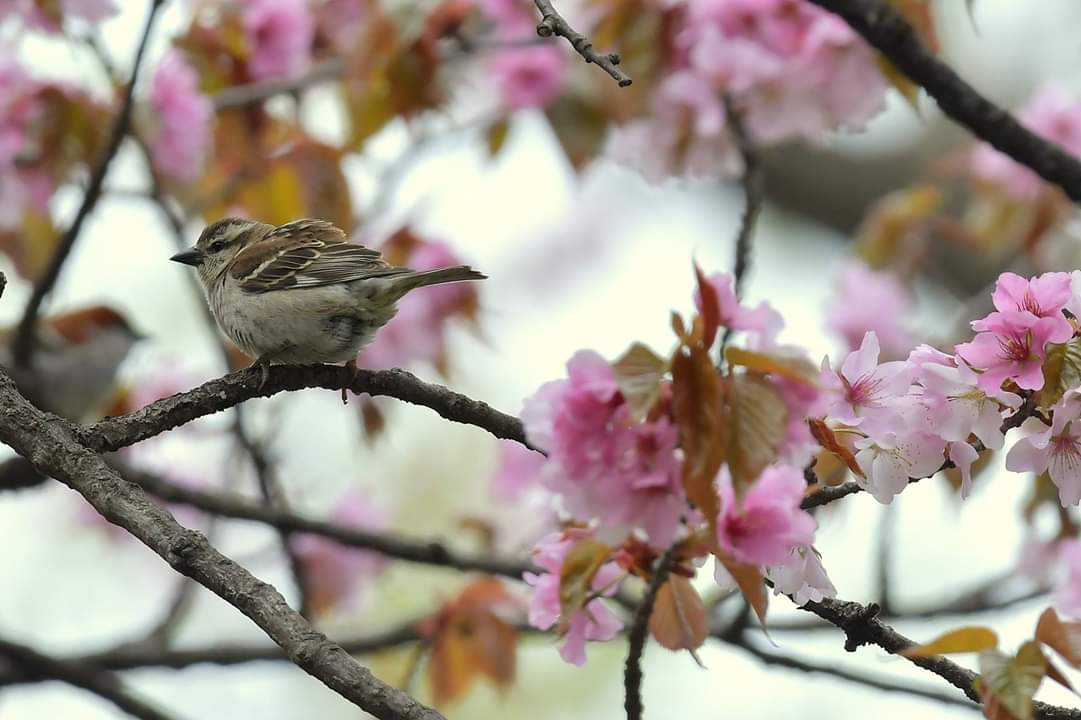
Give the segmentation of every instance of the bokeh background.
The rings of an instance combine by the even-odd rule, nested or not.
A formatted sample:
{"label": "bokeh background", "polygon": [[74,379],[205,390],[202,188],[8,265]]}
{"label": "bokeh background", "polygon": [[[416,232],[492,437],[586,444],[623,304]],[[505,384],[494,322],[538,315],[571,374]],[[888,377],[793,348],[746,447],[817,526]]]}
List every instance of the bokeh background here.
{"label": "bokeh background", "polygon": [[[744,197],[732,180],[676,180],[649,184],[635,170],[601,158],[581,173],[573,170],[540,112],[514,113],[505,144],[493,159],[483,133],[466,128],[419,140],[400,121],[385,128],[346,166],[353,202],[369,228],[394,228],[407,221],[421,235],[446,241],[462,258],[491,276],[480,288],[475,322],[449,323],[447,377],[422,362],[413,371],[512,413],[542,382],[562,375],[567,357],[584,347],[614,358],[636,339],[665,352],[672,342],[668,313],[691,310],[692,259],[710,272],[729,268]],[[387,427],[375,440],[366,436],[355,406],[343,407],[335,393],[308,391],[248,402],[251,431],[269,450],[293,509],[326,515],[345,491],[359,488],[388,514],[390,527],[412,537],[442,537],[457,548],[478,549],[478,540],[460,528],[463,517],[487,517],[507,552],[529,549],[534,508],[494,498],[490,487],[499,445],[483,432],[401,403],[381,403]],[[752,303],[768,299],[786,319],[782,340],[807,347],[816,358],[844,350],[824,324],[838,269],[870,207],[886,193],[935,174],[937,164],[968,141],[925,99],[918,114],[894,92],[888,109],[860,133],[836,133],[820,146],[780,146],[765,153],[767,202],[756,232],[745,297]],[[180,579],[143,546],[94,520],[73,491],[54,483],[0,498],[0,633],[61,656],[93,651],[139,636],[161,613]],[[1025,534],[1019,513],[1029,489],[1019,476],[991,471],[963,505],[947,482],[925,480],[885,508],[861,493],[819,515],[818,547],[841,598],[868,602],[875,596],[879,527],[889,512],[891,588],[896,609],[932,604],[1014,571]],[[187,268],[167,262],[176,245],[159,212],[137,192],[146,185],[146,165],[130,142],[121,149],[100,205],[89,221],[48,307],[53,312],[98,302],[115,306],[148,336],[123,366],[123,380],[134,387],[164,376],[180,390],[222,373],[220,353]],[[704,670],[687,657],[650,646],[645,655],[644,699],[648,714],[677,713],[682,717],[829,718],[962,718],[974,712],[763,664],[744,652],[710,641],[701,652]],[[1008,107],[1018,106],[1047,78],[1081,94],[1080,5],[1072,0],[977,0],[973,25],[960,2],[935,4],[944,58],[989,97]],[[125,672],[132,688],[183,718],[352,718],[361,713],[287,662]],[[560,661],[551,638],[523,639],[516,683],[502,692],[480,681],[466,699],[443,709],[452,718],[622,718],[624,640],[591,646],[589,663],[581,670]],[[914,310],[905,321],[918,338],[951,339],[961,320],[982,315],[986,287],[1004,263],[947,247],[930,269],[910,279]],[[318,624],[333,637],[359,635],[437,607],[463,585],[459,573],[398,564],[364,584],[359,607],[330,612]],[[255,495],[252,473],[234,449],[222,415],[151,442],[149,462]],[[846,655],[840,631],[826,627],[809,633],[774,632],[772,643],[800,657],[949,692],[941,681],[871,647]],[[0,688],[0,720],[121,717],[102,700],[57,682]],[[214,527],[216,546],[289,594],[290,579],[273,531],[232,521]],[[179,647],[262,639],[258,630],[224,603],[201,589],[174,643]],[[37,73],[108,91],[84,52],[55,37],[20,36],[19,53]],[[145,15],[145,3],[124,1],[120,13],[99,26],[103,46],[121,68],[131,61]],[[305,95],[305,121],[320,137],[335,138],[345,125],[332,92],[315,88]],[[1045,602],[1035,601],[983,617],[1010,647],[1029,635]],[[190,3],[168,2],[152,38],[147,66],[152,68],[190,16]],[[11,282],[0,304],[0,324],[16,323],[31,288],[0,258]],[[411,653],[401,650],[363,658],[381,677],[397,683],[407,671]],[[896,621],[898,630],[923,640],[962,621]],[[487,101],[481,83],[462,83],[455,109],[464,116]],[[63,187],[52,200],[56,218],[70,217],[82,196],[78,186]],[[782,598],[770,610],[779,623],[806,618]],[[1045,688],[1039,697],[1060,704],[1078,703],[1058,687]],[[1055,269],[1070,270],[1073,245],[1063,240],[1064,259]],[[207,521],[193,512],[179,518],[201,528]],[[192,223],[183,232],[193,242],[200,228]]]}

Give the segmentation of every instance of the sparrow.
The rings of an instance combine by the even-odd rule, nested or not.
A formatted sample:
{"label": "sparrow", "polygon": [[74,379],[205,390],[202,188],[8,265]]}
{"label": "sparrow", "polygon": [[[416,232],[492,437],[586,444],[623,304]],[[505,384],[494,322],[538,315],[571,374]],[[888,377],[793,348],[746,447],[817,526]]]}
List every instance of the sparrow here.
{"label": "sparrow", "polygon": [[346,390],[356,376],[356,355],[395,314],[397,301],[411,290],[428,285],[487,278],[466,265],[420,271],[389,265],[378,251],[347,241],[346,234],[332,223],[316,219],[302,219],[278,226],[232,217],[207,225],[194,246],[169,258],[196,268],[214,318],[225,335],[247,354],[257,359],[252,364],[261,368],[261,385],[267,381],[270,364],[344,363],[342,399],[347,402]]}
{"label": "sparrow", "polygon": [[76,422],[84,422],[100,418],[117,390],[117,371],[136,343],[144,338],[118,312],[109,307],[98,305],[44,318],[38,325],[36,346],[29,367],[18,366],[13,360],[11,348],[15,333],[14,328],[0,330],[0,363],[12,377],[20,391],[42,409]]}

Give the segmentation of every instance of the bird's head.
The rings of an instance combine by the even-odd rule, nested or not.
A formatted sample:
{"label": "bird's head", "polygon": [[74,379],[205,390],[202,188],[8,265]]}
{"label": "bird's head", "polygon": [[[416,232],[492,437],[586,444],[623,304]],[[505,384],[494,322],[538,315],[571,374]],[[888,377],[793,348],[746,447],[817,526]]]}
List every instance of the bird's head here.
{"label": "bird's head", "polygon": [[273,226],[247,219],[231,217],[216,221],[205,228],[194,246],[171,257],[171,260],[195,267],[205,285],[221,276],[239,251],[272,230]]}

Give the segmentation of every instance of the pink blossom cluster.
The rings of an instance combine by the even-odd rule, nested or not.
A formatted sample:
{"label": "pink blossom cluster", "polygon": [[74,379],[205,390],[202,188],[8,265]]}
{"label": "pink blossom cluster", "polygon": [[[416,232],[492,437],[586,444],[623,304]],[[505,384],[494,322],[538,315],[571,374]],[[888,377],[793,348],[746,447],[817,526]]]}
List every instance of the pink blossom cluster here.
{"label": "pink blossom cluster", "polygon": [[[1018,113],[1018,120],[1035,134],[1053,142],[1072,155],[1081,157],[1081,101],[1055,84],[1045,84],[1036,91]],[[1046,185],[1035,173],[985,143],[979,143],[967,155],[967,171],[974,180],[994,187],[1014,198],[1021,200],[1033,199]]]}
{"label": "pink blossom cluster", "polygon": [[213,117],[213,107],[209,98],[199,91],[199,76],[178,50],[171,50],[160,62],[153,75],[149,99],[149,104],[155,126],[150,140],[151,155],[158,170],[177,180],[187,182],[195,180],[202,171],[211,142],[211,124]]}
{"label": "pink blossom cluster", "polygon": [[316,26],[316,22],[305,0],[248,0],[243,5],[242,23],[249,52],[246,69],[253,80],[273,78],[295,78],[307,70],[311,60],[311,52]]}
{"label": "pink blossom cluster", "polygon": [[648,177],[663,177],[672,173],[713,174],[738,168],[722,97],[727,96],[754,144],[767,145],[795,139],[822,141],[828,132],[839,127],[858,128],[883,109],[887,84],[871,50],[841,19],[803,0],[670,0],[663,5],[677,13],[668,76],[659,83],[651,105],[651,116],[625,127],[614,139],[613,154],[642,167]]}
{"label": "pink blossom cluster", "polygon": [[41,110],[38,94],[40,87],[14,58],[0,54],[0,230],[14,228],[21,223],[23,210],[28,206],[44,209],[54,189],[51,181],[43,171],[31,170],[21,167],[17,161],[22,153],[26,152],[31,141],[32,125]]}
{"label": "pink blossom cluster", "polygon": [[861,260],[850,260],[843,264],[835,284],[836,292],[826,311],[827,327],[843,340],[848,352],[857,349],[868,331],[874,331],[883,354],[892,358],[903,357],[913,347],[912,336],[903,324],[912,311],[908,293],[894,274],[884,271],[874,271]]}
{"label": "pink blossom cluster", "polygon": [[495,84],[504,107],[510,111],[547,105],[561,92],[565,84],[567,61],[560,47],[554,43],[536,43],[536,21],[529,6],[511,0],[474,0],[477,7],[493,24],[492,42],[496,44],[505,43],[507,47],[490,52],[485,65],[487,72]]}
{"label": "pink blossom cluster", "polygon": [[[43,3],[32,0],[8,0],[0,6],[0,19],[5,15],[16,15],[28,26],[38,30],[50,33],[58,33],[62,31],[62,20],[66,18],[75,18],[88,23],[98,23],[116,14],[118,10],[115,0],[62,0],[58,3],[48,3],[53,7],[49,13],[42,9]],[[59,17],[53,16],[51,12],[57,13]]]}
{"label": "pink blossom cluster", "polygon": [[[362,350],[358,362],[362,367],[377,368],[403,367],[420,362],[442,364],[445,350],[447,322],[453,315],[467,313],[475,298],[476,289],[466,282],[432,286],[409,294],[399,301],[397,314],[376,336],[372,343]],[[418,270],[424,270],[463,264],[462,260],[445,242],[412,237],[409,254],[403,264]]]}
{"label": "pink blossom cluster", "polygon": [[[539,574],[528,572],[523,577],[533,591],[530,601],[528,617],[530,625],[546,631],[560,621],[567,631],[559,653],[566,662],[580,666],[586,662],[585,640],[607,641],[614,637],[624,624],[599,597],[588,602],[569,618],[561,618],[560,577],[565,557],[577,542],[590,536],[589,530],[569,529],[547,535],[538,542],[533,555],[533,563],[545,572]],[[598,596],[614,595],[623,572],[615,562],[608,562],[601,566],[592,579],[590,586]]]}

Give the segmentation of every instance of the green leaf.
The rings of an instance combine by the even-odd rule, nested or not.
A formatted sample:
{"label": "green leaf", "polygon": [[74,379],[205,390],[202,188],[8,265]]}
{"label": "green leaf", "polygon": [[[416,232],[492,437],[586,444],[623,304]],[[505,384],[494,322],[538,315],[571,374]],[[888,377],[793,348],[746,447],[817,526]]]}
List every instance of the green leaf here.
{"label": "green leaf", "polygon": [[612,365],[618,385],[636,420],[644,419],[660,395],[661,381],[668,367],[667,361],[656,354],[647,345],[636,342]]}
{"label": "green leaf", "polygon": [[750,374],[732,375],[728,381],[728,426],[729,440],[725,459],[730,469],[734,489],[738,495],[755,480],[766,466],[776,461],[780,445],[785,432],[787,408],[773,385],[763,378]]}
{"label": "green leaf", "polygon": [[[1012,657],[996,650],[983,652],[979,657],[979,667],[982,686],[986,691],[985,708],[1008,712],[1016,720],[1033,720],[1032,699],[1046,672],[1047,661],[1036,641],[1029,641],[1020,647],[1016,655]],[[997,712],[996,717],[1002,717],[1001,712]]]}
{"label": "green leaf", "polygon": [[947,632],[928,643],[907,648],[898,654],[907,657],[926,657],[936,655],[971,652],[980,652],[996,648],[998,644],[998,638],[995,632],[989,628],[982,626],[967,626]]}
{"label": "green leaf", "polygon": [[1067,390],[1081,385],[1081,338],[1076,338],[1064,343],[1049,346],[1043,366],[1045,381],[1043,389],[1038,393],[1037,400],[1038,407],[1050,408],[1061,399]]}

